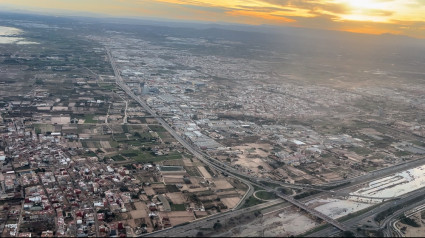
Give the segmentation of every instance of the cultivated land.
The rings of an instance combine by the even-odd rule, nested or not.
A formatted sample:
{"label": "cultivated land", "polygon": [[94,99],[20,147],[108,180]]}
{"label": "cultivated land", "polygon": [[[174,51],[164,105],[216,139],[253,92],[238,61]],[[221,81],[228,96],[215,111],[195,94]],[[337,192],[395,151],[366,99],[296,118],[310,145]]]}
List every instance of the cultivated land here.
{"label": "cultivated land", "polygon": [[[8,37],[19,36],[25,39],[25,45],[11,40],[0,45],[0,187],[2,236],[52,235],[57,236],[138,236],[144,234],[195,236],[212,235],[247,236],[283,236],[317,234],[330,234],[317,217],[286,203],[267,208],[278,197],[270,188],[286,187],[284,192],[312,209],[341,222],[358,235],[380,234],[383,227],[389,235],[396,231],[388,225],[400,216],[382,215],[376,219],[367,212],[386,206],[401,197],[397,212],[411,205],[421,206],[421,200],[409,201],[405,196],[418,193],[424,186],[425,123],[424,46],[419,40],[398,38],[394,36],[379,36],[379,53],[371,54],[369,48],[375,49],[377,39],[346,33],[329,33],[327,41],[308,31],[281,35],[220,29],[168,28],[134,24],[109,24],[35,16],[18,16],[1,13],[1,24],[15,30]],[[402,232],[411,236],[421,228],[406,227]],[[357,47],[330,47],[343,42]],[[220,221],[198,220],[209,216]],[[422,223],[422,218],[415,217],[417,223]]]}

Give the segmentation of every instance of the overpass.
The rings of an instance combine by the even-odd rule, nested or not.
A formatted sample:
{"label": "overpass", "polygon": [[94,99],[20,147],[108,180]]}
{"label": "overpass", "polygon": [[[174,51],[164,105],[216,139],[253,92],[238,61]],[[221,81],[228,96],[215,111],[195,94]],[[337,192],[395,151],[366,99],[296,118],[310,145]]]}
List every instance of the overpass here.
{"label": "overpass", "polygon": [[347,192],[337,192],[332,190],[328,190],[309,185],[292,184],[284,183],[276,181],[275,183],[279,184],[280,186],[285,187],[296,189],[306,189],[318,191],[328,193],[339,196],[350,197],[355,197],[368,199],[372,199],[385,200],[389,201],[392,200],[397,200],[401,198],[393,197],[374,197],[362,195],[346,193]]}
{"label": "overpass", "polygon": [[[107,47],[106,49],[107,53],[116,78],[116,84],[130,97],[140,104],[145,110],[158,120],[159,123],[180,143],[190,152],[202,162],[215,168],[216,170],[229,173],[229,176],[233,177],[244,183],[248,186],[248,190],[233,210],[239,207],[248,196],[253,193],[254,189],[252,185],[253,184],[268,191],[272,191],[271,187],[265,186],[257,182],[258,178],[243,174],[227,164],[222,163],[212,158],[191,145],[185,140],[173,129],[170,126],[164,119],[160,117],[139,97],[134,94],[122,78],[110,51]],[[279,192],[276,192],[279,197],[315,216],[325,221],[343,231],[349,230],[337,221],[316,210],[308,208],[306,205],[299,202],[294,199]]]}
{"label": "overpass", "polygon": [[339,229],[343,231],[347,231],[350,229],[346,227],[346,226],[341,223],[318,211],[314,209],[310,208],[304,204],[296,200],[292,197],[284,194],[280,192],[276,192],[276,195],[279,197],[292,204],[317,217],[323,220]]}

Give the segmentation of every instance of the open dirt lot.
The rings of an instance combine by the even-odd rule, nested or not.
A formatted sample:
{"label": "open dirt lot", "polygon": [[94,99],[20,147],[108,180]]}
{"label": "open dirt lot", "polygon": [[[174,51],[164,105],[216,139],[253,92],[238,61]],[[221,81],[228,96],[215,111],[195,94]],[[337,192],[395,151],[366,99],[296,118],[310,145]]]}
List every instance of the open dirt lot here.
{"label": "open dirt lot", "polygon": [[166,196],[170,199],[172,203],[177,204],[184,204],[186,201],[186,199],[182,193],[178,192],[176,193],[167,193]]}
{"label": "open dirt lot", "polygon": [[240,198],[238,197],[231,197],[229,198],[221,198],[220,201],[230,209],[231,208],[235,207],[240,200]]}
{"label": "open dirt lot", "polygon": [[403,227],[407,227],[406,228],[404,235],[406,237],[424,237],[425,231],[425,219],[421,219],[421,212],[419,212],[409,217],[412,219],[418,224],[420,224],[420,227],[414,227],[401,223],[400,221],[396,223],[396,227],[399,229],[402,229]]}
{"label": "open dirt lot", "polygon": [[212,177],[205,168],[206,167],[201,166],[198,166],[198,170],[201,172],[202,176],[206,179],[211,179]]}
{"label": "open dirt lot", "polygon": [[148,217],[148,209],[145,203],[141,202],[135,202],[134,205],[136,208],[136,210],[130,211],[131,216],[133,219],[137,219],[144,218]]}
{"label": "open dirt lot", "polygon": [[160,212],[160,217],[168,217],[170,220],[171,225],[174,226],[185,222],[189,222],[195,219],[194,213],[191,211],[176,211],[172,212]]}
{"label": "open dirt lot", "polygon": [[253,221],[243,225],[234,228],[221,234],[219,236],[244,237],[284,237],[295,236],[303,233],[313,228],[319,224],[310,218],[298,212],[295,208],[291,207],[284,210],[281,210],[264,214],[264,218],[258,217]]}
{"label": "open dirt lot", "polygon": [[216,179],[215,181],[214,179],[214,184],[215,184],[217,189],[230,189],[234,187],[225,179]]}
{"label": "open dirt lot", "polygon": [[257,173],[259,172],[258,166],[262,166],[263,168],[267,170],[271,170],[270,166],[265,162],[264,162],[263,158],[266,158],[270,153],[266,151],[271,151],[272,147],[271,145],[267,144],[260,144],[253,143],[249,144],[245,144],[241,146],[238,146],[232,147],[233,152],[238,150],[242,152],[243,153],[238,155],[238,161],[235,162],[235,164],[238,164],[253,171]]}

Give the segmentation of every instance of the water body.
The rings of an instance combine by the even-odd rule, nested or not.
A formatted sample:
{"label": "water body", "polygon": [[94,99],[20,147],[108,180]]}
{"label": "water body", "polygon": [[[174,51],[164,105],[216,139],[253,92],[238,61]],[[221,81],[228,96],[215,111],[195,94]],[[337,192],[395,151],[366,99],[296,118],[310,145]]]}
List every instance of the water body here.
{"label": "water body", "polygon": [[26,44],[39,44],[35,42],[28,41],[24,38],[23,37],[19,37],[23,32],[23,31],[17,28],[10,27],[6,27],[0,26],[0,44],[21,44],[19,45]]}

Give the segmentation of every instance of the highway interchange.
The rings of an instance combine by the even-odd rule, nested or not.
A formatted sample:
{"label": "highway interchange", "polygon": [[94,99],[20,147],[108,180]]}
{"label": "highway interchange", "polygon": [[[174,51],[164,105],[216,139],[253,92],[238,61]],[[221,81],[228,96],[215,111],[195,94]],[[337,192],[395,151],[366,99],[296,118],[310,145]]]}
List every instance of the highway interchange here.
{"label": "highway interchange", "polygon": [[[350,187],[370,181],[397,172],[423,165],[425,161],[421,160],[410,161],[387,168],[382,169],[360,176],[337,182],[343,185],[336,191],[323,189],[323,185],[320,187],[305,185],[297,185],[289,184],[278,181],[261,180],[241,173],[228,165],[214,159],[193,146],[184,139],[161,117],[156,114],[142,99],[135,95],[129,87],[125,83],[121,76],[114,59],[109,49],[106,49],[108,55],[114,72],[116,77],[116,84],[129,96],[137,102],[150,114],[180,143],[191,153],[197,158],[204,163],[223,173],[227,174],[231,177],[235,178],[247,185],[248,189],[244,196],[235,207],[227,212],[218,214],[202,219],[196,220],[188,224],[167,229],[144,235],[145,236],[175,236],[179,234],[187,234],[187,231],[194,230],[215,219],[233,217],[245,213],[263,209],[263,208],[282,203],[281,201],[276,201],[269,202],[245,209],[240,209],[244,203],[254,192],[254,185],[271,192],[275,192],[277,196],[294,205],[306,211],[312,215],[320,218],[333,225],[333,226],[311,234],[313,236],[328,236],[340,234],[340,231],[352,230],[365,219],[372,217],[378,213],[387,209],[395,204],[403,204],[421,195],[425,190],[425,188],[417,190],[403,196],[397,201],[386,202],[375,208],[365,213],[343,222],[342,223],[306,206],[302,203],[285,194],[264,185],[264,182],[274,183],[284,187],[303,189],[317,190],[323,192],[332,193],[336,195],[348,195],[345,190]],[[390,230],[393,219],[406,211],[424,203],[424,202],[417,202],[399,210],[391,216],[385,219],[378,229],[384,228],[384,234],[389,235],[395,234]],[[323,194],[321,193],[311,197],[317,197]],[[380,198],[389,200],[393,198]],[[335,182],[328,185],[335,185]]]}

